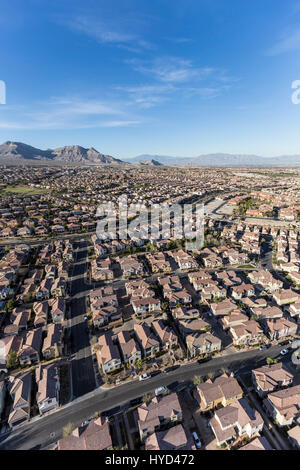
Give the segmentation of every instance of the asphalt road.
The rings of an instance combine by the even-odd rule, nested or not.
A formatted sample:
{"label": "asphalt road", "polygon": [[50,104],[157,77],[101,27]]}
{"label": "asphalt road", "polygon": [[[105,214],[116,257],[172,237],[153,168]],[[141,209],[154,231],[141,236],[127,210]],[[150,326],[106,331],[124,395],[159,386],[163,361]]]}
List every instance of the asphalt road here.
{"label": "asphalt road", "polygon": [[131,400],[151,391],[160,386],[164,385],[169,386],[177,382],[185,382],[193,379],[196,374],[204,376],[211,372],[218,372],[224,367],[236,373],[246,372],[265,363],[266,356],[277,357],[283,347],[277,345],[269,349],[263,351],[253,350],[215,358],[208,362],[200,364],[196,363],[183,365],[177,369],[168,373],[161,373],[145,381],[137,381],[115,387],[107,390],[99,388],[79,398],[50,414],[43,417],[38,417],[33,420],[18,427],[9,434],[0,436],[0,450],[19,450],[42,449],[54,443],[61,438],[63,427],[70,422],[78,425],[88,418],[92,417],[95,412],[103,412],[125,404]]}
{"label": "asphalt road", "polygon": [[72,298],[70,307],[71,311],[71,330],[70,334],[72,357],[71,365],[72,387],[73,398],[79,397],[93,390],[96,386],[89,338],[89,334],[87,330],[87,322],[83,319],[86,312],[86,297],[73,298],[74,296],[87,290],[88,286],[85,282],[86,265],[88,252],[86,242],[79,242],[76,263],[73,270],[73,276],[74,280],[71,281],[71,296]]}

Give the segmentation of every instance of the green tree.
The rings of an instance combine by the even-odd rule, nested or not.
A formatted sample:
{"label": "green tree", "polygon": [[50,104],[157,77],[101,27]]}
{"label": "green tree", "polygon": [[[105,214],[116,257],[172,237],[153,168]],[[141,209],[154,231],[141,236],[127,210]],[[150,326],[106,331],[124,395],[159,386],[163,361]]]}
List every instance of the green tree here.
{"label": "green tree", "polygon": [[15,307],[15,303],[14,299],[9,299],[7,303],[6,308],[8,313],[11,313]]}
{"label": "green tree", "polygon": [[13,349],[8,355],[6,360],[6,364],[8,369],[13,369],[18,367],[19,365],[19,361],[16,350],[15,352]]}
{"label": "green tree", "polygon": [[143,403],[149,403],[147,402],[151,401],[151,397],[149,393],[147,393],[143,395],[142,400]]}
{"label": "green tree", "polygon": [[134,363],[134,367],[137,369],[141,369],[143,365],[143,361],[140,359],[139,359]]}
{"label": "green tree", "polygon": [[266,362],[268,365],[275,364],[278,362],[276,359],[272,359],[271,357],[267,357],[266,360]]}
{"label": "green tree", "polygon": [[197,375],[196,374],[193,378],[193,383],[194,385],[198,385],[202,383],[203,383],[203,378],[201,376]]}
{"label": "green tree", "polygon": [[74,430],[75,428],[76,430],[76,425],[73,423],[71,422],[69,423],[63,427],[63,438],[65,438],[71,435]]}

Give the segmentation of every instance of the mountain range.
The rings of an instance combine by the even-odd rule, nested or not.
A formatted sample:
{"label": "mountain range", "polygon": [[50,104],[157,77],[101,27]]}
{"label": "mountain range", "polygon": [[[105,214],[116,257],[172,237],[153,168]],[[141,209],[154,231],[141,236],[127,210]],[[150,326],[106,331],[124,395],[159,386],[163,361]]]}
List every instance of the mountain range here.
{"label": "mountain range", "polygon": [[215,153],[211,154],[205,154],[194,157],[179,157],[160,155],[151,155],[145,154],[132,158],[122,160],[101,153],[92,147],[88,149],[77,145],[68,146],[52,149],[42,150],[20,142],[7,141],[0,146],[0,163],[11,164],[13,165],[31,163],[39,164],[100,165],[117,165],[134,164],[140,166],[144,166],[155,167],[164,165],[171,166],[177,165],[182,166],[226,167],[300,167],[300,155],[283,155],[275,157],[264,157],[256,155]]}
{"label": "mountain range", "polygon": [[3,161],[11,163],[26,163],[26,161],[43,162],[45,163],[50,162],[57,162],[81,164],[110,164],[108,165],[122,164],[122,161],[111,156],[102,154],[92,147],[92,148],[87,149],[77,145],[61,147],[53,150],[52,149],[42,150],[23,143],[7,141],[0,146],[0,162]]}
{"label": "mountain range", "polygon": [[264,157],[256,155],[236,154],[215,153],[213,154],[205,154],[194,157],[179,157],[160,155],[152,155],[144,154],[127,160],[129,163],[136,163],[142,161],[154,160],[163,165],[195,166],[214,167],[296,167],[300,166],[300,155],[285,155],[274,157]]}

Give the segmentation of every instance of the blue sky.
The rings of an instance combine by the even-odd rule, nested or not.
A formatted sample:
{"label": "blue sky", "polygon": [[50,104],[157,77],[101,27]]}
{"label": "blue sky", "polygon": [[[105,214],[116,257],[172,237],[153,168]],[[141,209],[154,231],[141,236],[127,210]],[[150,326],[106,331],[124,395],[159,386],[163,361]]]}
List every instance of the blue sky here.
{"label": "blue sky", "polygon": [[231,153],[252,153],[268,156],[300,153],[300,106],[292,103],[292,81],[300,79],[300,1],[282,0],[167,0],[84,0],[2,0],[0,20],[0,50],[1,56],[0,79],[5,81],[7,89],[6,105],[0,105],[0,141],[13,140],[22,141],[44,149],[74,144],[91,147],[120,158],[132,157],[142,153],[183,156],[196,156],[202,153],[226,152]]}

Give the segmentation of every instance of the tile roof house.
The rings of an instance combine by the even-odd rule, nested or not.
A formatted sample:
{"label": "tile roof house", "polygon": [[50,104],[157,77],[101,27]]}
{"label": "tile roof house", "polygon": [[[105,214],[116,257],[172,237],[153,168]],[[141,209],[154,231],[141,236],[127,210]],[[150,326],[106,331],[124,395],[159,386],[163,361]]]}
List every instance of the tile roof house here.
{"label": "tile roof house", "polygon": [[233,344],[237,346],[250,346],[264,342],[266,339],[262,329],[259,325],[255,320],[250,320],[236,326],[230,326],[229,333],[233,340]]}
{"label": "tile roof house", "polygon": [[288,426],[292,424],[295,419],[300,415],[300,385],[295,386],[273,392],[268,394],[268,395],[264,400],[264,405],[267,410],[272,417],[272,418],[276,420],[279,426]]}
{"label": "tile roof house", "polygon": [[229,314],[238,307],[235,303],[228,299],[224,300],[220,302],[210,304],[210,309],[214,316],[228,315]]}
{"label": "tile roof house", "polygon": [[12,401],[12,404],[8,419],[8,424],[11,428],[25,421],[29,420],[30,416],[31,395],[32,385],[32,375],[30,371],[26,373],[8,377],[8,381],[7,388],[9,394]]}
{"label": "tile roof house", "polygon": [[134,339],[128,331],[124,330],[119,332],[117,336],[119,346],[122,358],[122,362],[132,365],[138,360],[142,358],[142,353],[138,343]]}
{"label": "tile roof house", "polygon": [[29,365],[36,362],[39,362],[40,358],[40,354],[42,345],[42,328],[36,328],[27,332],[24,338],[21,348],[18,353],[18,358],[21,365]]}
{"label": "tile roof house", "polygon": [[196,332],[198,333],[188,334],[186,337],[186,342],[190,357],[194,357],[198,355],[209,354],[216,351],[220,351],[222,346],[221,339],[214,335],[210,333],[202,333]]}
{"label": "tile roof house", "polygon": [[278,292],[277,292],[273,294],[273,298],[275,301],[279,306],[288,304],[299,301],[300,297],[297,293],[290,289],[285,289]]}
{"label": "tile roof house", "polygon": [[163,451],[176,450],[182,449],[183,450],[197,450],[192,437],[187,430],[181,423],[164,431],[155,432],[146,438],[145,443],[145,450],[150,451],[159,450]]}
{"label": "tile roof house", "polygon": [[37,385],[38,389],[36,396],[39,411],[41,415],[59,406],[59,396],[60,384],[58,370],[56,363],[52,363],[48,365],[39,365],[35,372],[36,380]]}
{"label": "tile roof house", "polygon": [[42,350],[43,357],[48,360],[56,358],[62,355],[63,349],[63,328],[61,324],[57,323],[53,323],[48,326],[46,339],[45,337]]}
{"label": "tile roof house", "polygon": [[161,426],[171,423],[180,422],[182,419],[182,410],[176,393],[172,393],[168,395],[155,397],[149,402],[141,405],[136,409],[135,413],[141,440],[142,442],[151,434],[160,430]]}
{"label": "tile roof house", "polygon": [[266,333],[271,340],[278,339],[289,336],[293,336],[297,333],[298,325],[294,322],[285,318],[280,318],[276,319],[265,320],[264,327]]}
{"label": "tile roof house", "polygon": [[148,357],[153,356],[160,350],[160,344],[157,338],[152,332],[150,326],[144,322],[139,324],[134,324],[134,329],[137,340],[141,348],[144,357]]}
{"label": "tile roof house", "polygon": [[98,338],[99,351],[97,351],[97,358],[99,367],[101,367],[104,373],[108,373],[121,368],[122,364],[121,359],[118,348],[114,343],[113,338],[111,332],[106,332]]}
{"label": "tile roof house", "polygon": [[33,307],[33,312],[35,313],[34,326],[38,328],[39,327],[43,327],[48,324],[47,323],[49,307],[48,301],[45,301],[41,302],[34,302]]}
{"label": "tile roof house", "polygon": [[226,374],[223,375],[213,380],[210,379],[205,382],[196,386],[196,391],[194,392],[194,396],[198,403],[200,407],[201,411],[206,411],[215,408],[220,405],[226,406],[232,403],[236,400],[241,399],[243,395],[243,392],[236,379],[232,376]]}
{"label": "tile roof house", "polygon": [[265,365],[259,368],[252,370],[252,381],[255,389],[258,394],[262,397],[280,388],[291,385],[293,381],[293,374],[284,367],[283,363],[280,362],[275,364]]}
{"label": "tile roof house", "polygon": [[245,436],[251,438],[259,434],[262,430],[264,423],[263,419],[257,410],[251,407],[246,399],[242,397],[242,399],[237,400],[230,405],[216,411],[213,418],[209,422],[211,428],[216,438],[218,446],[220,446],[225,443],[229,443],[234,440],[238,436]]}
{"label": "tile roof house", "polygon": [[177,336],[172,328],[164,324],[163,320],[157,320],[152,322],[152,327],[155,333],[159,340],[161,347],[164,348],[168,349],[178,345],[178,336]]}
{"label": "tile roof house", "polygon": [[109,428],[109,425],[101,416],[85,425],[75,429],[70,435],[58,441],[57,450],[110,450],[113,448],[112,441]]}
{"label": "tile roof house", "polygon": [[59,297],[55,299],[51,299],[49,302],[49,306],[51,307],[51,313],[52,321],[55,323],[61,323],[64,321],[66,310],[66,302],[64,298],[63,297]]}
{"label": "tile roof house", "polygon": [[140,298],[131,298],[131,304],[135,313],[137,316],[141,316],[146,315],[153,312],[159,312],[161,309],[161,303],[159,299],[151,296],[152,297]]}
{"label": "tile roof house", "polygon": [[233,326],[237,326],[242,324],[246,321],[248,321],[248,317],[246,313],[239,309],[235,309],[237,310],[233,310],[230,314],[223,317],[218,320],[221,324],[224,330],[226,330]]}

